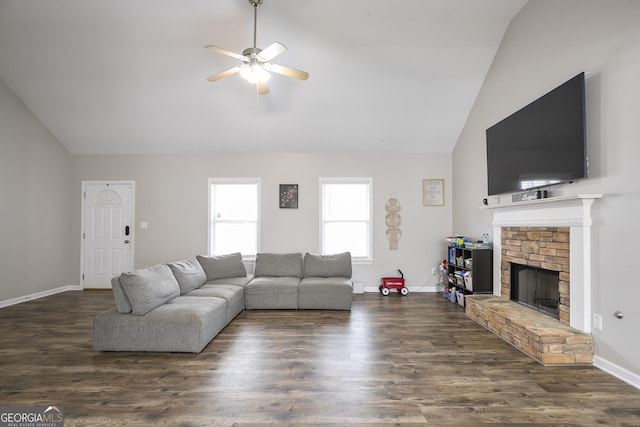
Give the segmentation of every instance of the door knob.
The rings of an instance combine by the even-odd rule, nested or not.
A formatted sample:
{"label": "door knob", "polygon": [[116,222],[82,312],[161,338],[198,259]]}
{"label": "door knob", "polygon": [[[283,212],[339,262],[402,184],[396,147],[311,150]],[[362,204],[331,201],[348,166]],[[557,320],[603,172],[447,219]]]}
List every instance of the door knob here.
{"label": "door knob", "polygon": [[124,242],[125,244],[129,244],[131,242],[129,240],[125,240]]}

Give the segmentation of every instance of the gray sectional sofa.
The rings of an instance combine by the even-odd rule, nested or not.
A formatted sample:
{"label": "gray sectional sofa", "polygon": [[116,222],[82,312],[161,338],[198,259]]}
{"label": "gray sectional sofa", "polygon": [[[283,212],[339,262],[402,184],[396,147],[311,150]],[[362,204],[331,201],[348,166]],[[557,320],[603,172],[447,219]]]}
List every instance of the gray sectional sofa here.
{"label": "gray sectional sofa", "polygon": [[111,282],[116,306],[97,315],[94,321],[94,350],[102,351],[200,352],[216,335],[244,309],[315,309],[350,310],[353,296],[351,258],[349,252],[333,255],[260,253],[256,256],[253,275],[248,275],[240,253],[211,257],[202,256],[125,273],[113,278]]}

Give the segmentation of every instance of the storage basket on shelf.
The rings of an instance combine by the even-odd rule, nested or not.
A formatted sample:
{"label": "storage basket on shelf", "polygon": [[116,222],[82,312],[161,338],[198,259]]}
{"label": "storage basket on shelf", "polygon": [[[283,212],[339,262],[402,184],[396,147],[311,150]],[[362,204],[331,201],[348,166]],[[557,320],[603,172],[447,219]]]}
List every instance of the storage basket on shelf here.
{"label": "storage basket on shelf", "polygon": [[456,293],[456,299],[458,304],[462,307],[464,307],[465,303],[465,296],[463,291],[459,290],[457,290]]}
{"label": "storage basket on shelf", "polygon": [[466,272],[464,275],[464,284],[466,289],[472,291],[473,291],[473,285],[472,276],[471,272]]}

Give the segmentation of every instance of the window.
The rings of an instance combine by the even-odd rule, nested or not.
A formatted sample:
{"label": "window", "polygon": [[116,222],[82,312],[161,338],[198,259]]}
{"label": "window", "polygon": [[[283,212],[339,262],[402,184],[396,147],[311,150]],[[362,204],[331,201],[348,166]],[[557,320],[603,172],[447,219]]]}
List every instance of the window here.
{"label": "window", "polygon": [[219,255],[237,252],[241,252],[244,257],[254,257],[258,250],[259,244],[259,208],[260,180],[256,178],[231,178],[227,179],[209,178],[209,255]]}
{"label": "window", "polygon": [[372,178],[320,178],[320,187],[321,220],[320,229],[320,253],[325,254],[339,253],[349,251],[354,262],[371,262],[373,258],[372,253],[372,226],[371,222],[372,200],[371,194],[372,188]]}

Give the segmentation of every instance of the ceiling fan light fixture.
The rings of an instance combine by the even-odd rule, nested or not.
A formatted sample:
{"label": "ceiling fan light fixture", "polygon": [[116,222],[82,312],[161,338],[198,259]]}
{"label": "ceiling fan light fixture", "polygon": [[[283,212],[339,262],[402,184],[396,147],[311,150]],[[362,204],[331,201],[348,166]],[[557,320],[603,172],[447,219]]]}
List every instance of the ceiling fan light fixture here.
{"label": "ceiling fan light fixture", "polygon": [[246,63],[240,67],[240,74],[243,78],[249,82],[254,84],[260,81],[265,82],[270,79],[270,75],[265,68],[261,64],[257,63]]}
{"label": "ceiling fan light fixture", "polygon": [[260,49],[256,47],[257,24],[257,8],[261,5],[263,0],[248,0],[250,4],[254,7],[254,18],[253,47],[247,48],[240,54],[222,48],[214,45],[207,45],[206,48],[233,58],[242,60],[242,64],[211,76],[207,78],[208,81],[213,82],[225,77],[238,73],[247,81],[257,86],[258,94],[263,95],[270,93],[266,82],[270,77],[270,71],[289,77],[301,80],[306,80],[310,76],[307,72],[269,62],[274,58],[287,50],[285,46],[278,42],[274,42],[264,49]]}

